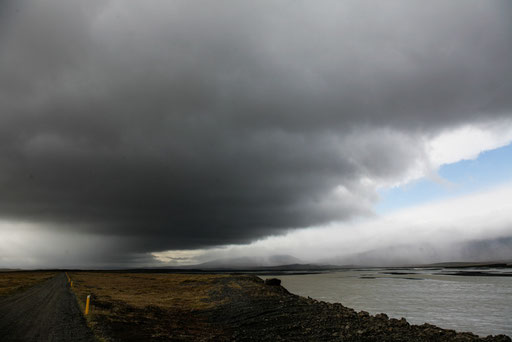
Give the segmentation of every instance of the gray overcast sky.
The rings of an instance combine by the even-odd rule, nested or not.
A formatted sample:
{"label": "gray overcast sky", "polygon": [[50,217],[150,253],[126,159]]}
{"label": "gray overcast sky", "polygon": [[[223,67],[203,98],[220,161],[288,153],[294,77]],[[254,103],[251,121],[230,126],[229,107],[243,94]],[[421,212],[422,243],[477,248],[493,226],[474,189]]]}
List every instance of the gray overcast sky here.
{"label": "gray overcast sky", "polygon": [[13,0],[0,2],[0,219],[11,224],[22,222],[31,225],[34,234],[71,233],[103,241],[95,257],[117,260],[156,251],[201,248],[243,243],[296,229],[372,216],[378,189],[434,173],[439,165],[432,161],[424,144],[436,136],[469,125],[494,129],[512,117],[512,4],[507,1],[103,1]]}

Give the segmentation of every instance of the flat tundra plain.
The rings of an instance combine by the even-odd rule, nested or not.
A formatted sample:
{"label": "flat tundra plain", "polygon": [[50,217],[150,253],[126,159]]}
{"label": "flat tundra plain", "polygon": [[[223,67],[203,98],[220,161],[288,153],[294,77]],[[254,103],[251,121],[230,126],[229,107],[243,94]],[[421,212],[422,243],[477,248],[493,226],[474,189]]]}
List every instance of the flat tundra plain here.
{"label": "flat tundra plain", "polygon": [[[0,274],[0,341],[243,341],[512,341],[505,335],[482,337],[469,333],[462,333],[439,328],[429,324],[411,325],[404,319],[390,319],[384,314],[372,316],[363,311],[357,312],[340,304],[332,304],[298,296],[290,293],[276,282],[267,285],[258,277],[250,275],[177,274],[151,273],[97,272],[68,272],[72,287],[64,273],[40,273],[30,276],[25,272]],[[30,284],[16,289],[9,283],[22,282],[25,278]],[[91,297],[89,314],[83,316],[87,296]],[[32,310],[31,316],[24,315]]]}

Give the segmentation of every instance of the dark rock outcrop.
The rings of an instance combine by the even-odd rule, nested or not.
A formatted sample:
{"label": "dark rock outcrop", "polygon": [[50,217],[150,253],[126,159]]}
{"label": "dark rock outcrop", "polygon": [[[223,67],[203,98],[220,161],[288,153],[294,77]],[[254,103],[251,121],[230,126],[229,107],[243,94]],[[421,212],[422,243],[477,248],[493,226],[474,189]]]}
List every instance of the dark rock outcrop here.
{"label": "dark rock outcrop", "polygon": [[265,284],[271,286],[280,286],[281,284],[281,280],[276,278],[265,279]]}

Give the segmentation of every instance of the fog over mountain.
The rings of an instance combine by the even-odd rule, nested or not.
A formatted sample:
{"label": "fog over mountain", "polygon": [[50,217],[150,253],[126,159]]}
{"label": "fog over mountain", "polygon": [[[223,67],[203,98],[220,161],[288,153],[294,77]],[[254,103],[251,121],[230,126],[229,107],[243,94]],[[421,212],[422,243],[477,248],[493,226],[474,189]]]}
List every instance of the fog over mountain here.
{"label": "fog over mountain", "polygon": [[[481,152],[507,145],[512,139],[512,5],[506,1],[396,1],[392,3],[369,1],[119,1],[8,0],[0,2],[0,266],[78,265],[85,266],[150,264],[183,260],[202,261],[200,255],[216,258],[218,251],[324,227],[342,226],[344,236],[360,236],[359,220],[375,220],[380,190],[426,177],[442,182],[436,173],[441,165],[477,157]],[[291,256],[306,260],[323,258],[321,241],[329,241],[320,233]],[[489,234],[476,228],[475,241],[512,237],[509,214]],[[368,250],[364,240],[355,240],[354,254]],[[382,231],[378,236],[393,236],[393,232]],[[309,256],[308,246],[319,254]]]}

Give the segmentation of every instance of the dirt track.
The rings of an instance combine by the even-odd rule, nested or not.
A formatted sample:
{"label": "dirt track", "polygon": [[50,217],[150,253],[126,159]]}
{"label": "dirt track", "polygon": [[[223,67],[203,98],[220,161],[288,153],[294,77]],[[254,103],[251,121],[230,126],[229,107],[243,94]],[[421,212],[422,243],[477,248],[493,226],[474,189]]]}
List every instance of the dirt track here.
{"label": "dirt track", "polygon": [[68,288],[65,274],[61,273],[55,277],[26,291],[0,299],[0,341],[68,341],[91,342],[96,341],[92,333],[87,326],[74,297]]}

